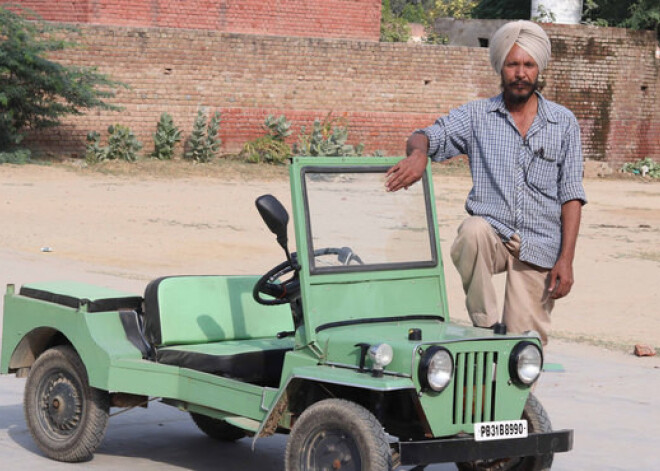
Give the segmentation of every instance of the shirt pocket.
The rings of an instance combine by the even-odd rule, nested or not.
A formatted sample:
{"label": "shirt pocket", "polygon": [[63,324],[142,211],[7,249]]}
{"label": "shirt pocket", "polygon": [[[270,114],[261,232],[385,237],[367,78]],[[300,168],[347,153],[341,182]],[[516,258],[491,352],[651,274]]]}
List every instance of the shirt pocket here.
{"label": "shirt pocket", "polygon": [[554,199],[558,199],[558,184],[559,164],[555,156],[548,154],[543,155],[538,153],[533,156],[528,169],[527,176],[527,182],[532,189],[538,191],[548,197]]}

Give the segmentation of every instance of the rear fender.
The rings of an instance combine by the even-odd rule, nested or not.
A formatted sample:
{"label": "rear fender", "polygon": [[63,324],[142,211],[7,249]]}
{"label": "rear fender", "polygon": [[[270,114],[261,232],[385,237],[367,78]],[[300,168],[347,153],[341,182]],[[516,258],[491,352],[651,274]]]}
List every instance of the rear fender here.
{"label": "rear fender", "polygon": [[56,345],[69,344],[76,350],[87,370],[90,385],[100,389],[108,390],[108,382],[111,366],[114,358],[142,358],[141,352],[128,340],[117,311],[88,313],[83,309],[76,309],[15,294],[10,289],[4,298],[4,305],[0,373],[18,372],[21,376],[45,350]]}
{"label": "rear fender", "polygon": [[8,373],[18,372],[18,370],[30,368],[39,356],[48,349],[58,345],[71,344],[69,340],[59,331],[50,327],[39,327],[30,332],[22,338],[14,350],[9,361]]}

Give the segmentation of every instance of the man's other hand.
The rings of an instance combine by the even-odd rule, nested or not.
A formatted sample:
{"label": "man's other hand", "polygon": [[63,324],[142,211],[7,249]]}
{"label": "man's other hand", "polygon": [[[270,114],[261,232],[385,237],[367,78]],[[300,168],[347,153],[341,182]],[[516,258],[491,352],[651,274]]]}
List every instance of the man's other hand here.
{"label": "man's other hand", "polygon": [[559,299],[569,294],[574,283],[572,263],[569,261],[560,258],[550,272],[549,292],[551,299]]}

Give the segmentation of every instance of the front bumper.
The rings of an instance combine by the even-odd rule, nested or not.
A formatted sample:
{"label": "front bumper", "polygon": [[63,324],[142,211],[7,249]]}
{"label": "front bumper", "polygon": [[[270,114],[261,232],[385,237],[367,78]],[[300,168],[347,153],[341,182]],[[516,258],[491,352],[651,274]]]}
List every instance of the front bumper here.
{"label": "front bumper", "polygon": [[537,455],[570,451],[573,446],[573,430],[562,430],[544,433],[534,433],[525,438],[484,441],[477,442],[472,438],[462,438],[440,439],[405,442],[398,442],[401,465],[421,465],[446,462],[469,462],[473,461]]}

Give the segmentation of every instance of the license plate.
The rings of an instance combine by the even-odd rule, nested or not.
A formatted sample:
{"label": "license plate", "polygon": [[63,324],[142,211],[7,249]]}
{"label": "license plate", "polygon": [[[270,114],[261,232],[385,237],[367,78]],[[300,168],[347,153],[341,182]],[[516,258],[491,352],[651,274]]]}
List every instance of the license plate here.
{"label": "license plate", "polygon": [[526,420],[516,420],[512,421],[502,421],[475,423],[474,426],[474,437],[475,441],[481,441],[505,439],[524,438],[528,436],[528,425]]}

